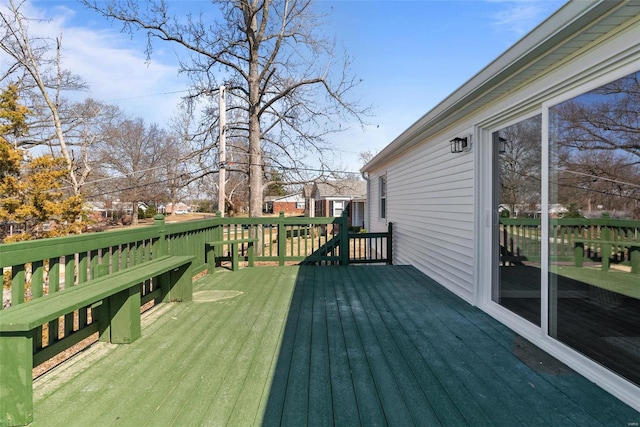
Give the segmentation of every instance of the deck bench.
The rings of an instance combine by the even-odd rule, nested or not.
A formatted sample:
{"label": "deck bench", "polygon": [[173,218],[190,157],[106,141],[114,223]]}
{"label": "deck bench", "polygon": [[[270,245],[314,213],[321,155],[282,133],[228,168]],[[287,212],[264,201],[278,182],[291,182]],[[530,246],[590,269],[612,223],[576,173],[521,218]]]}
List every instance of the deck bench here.
{"label": "deck bench", "polygon": [[49,296],[43,297],[0,311],[0,425],[25,425],[33,421],[33,394],[32,373],[35,329],[83,307],[92,307],[92,317],[95,309],[100,340],[118,344],[131,343],[141,336],[140,311],[141,294],[139,285],[150,278],[157,278],[164,301],[190,301],[192,296],[191,266],[194,256],[163,256],[158,258],[99,277]]}
{"label": "deck bench", "polygon": [[253,248],[254,244],[258,242],[258,238],[238,238],[240,239],[221,240],[206,242],[206,248],[208,268],[209,275],[214,273],[217,262],[224,258],[224,246],[229,244],[231,252],[231,257],[232,271],[237,271],[239,267],[239,257],[238,253],[239,245],[247,244],[247,259],[249,267],[253,267],[254,259],[254,253]]}
{"label": "deck bench", "polygon": [[580,238],[574,240],[574,264],[578,267],[582,267],[584,258],[584,245],[594,245],[598,244],[601,246],[602,266],[602,270],[609,271],[611,253],[614,246],[629,248],[629,256],[631,264],[631,273],[636,274],[640,274],[640,242],[634,241],[620,241],[593,239],[578,239]]}

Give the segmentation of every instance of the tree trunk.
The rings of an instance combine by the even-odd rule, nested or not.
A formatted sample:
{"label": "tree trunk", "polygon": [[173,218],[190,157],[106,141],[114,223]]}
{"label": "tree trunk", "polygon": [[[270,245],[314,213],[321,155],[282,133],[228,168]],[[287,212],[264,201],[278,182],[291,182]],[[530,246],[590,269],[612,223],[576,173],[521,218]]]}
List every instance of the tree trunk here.
{"label": "tree trunk", "polygon": [[138,203],[139,202],[135,201],[133,202],[132,203],[132,208],[131,225],[138,225],[138,207],[137,209]]}
{"label": "tree trunk", "polygon": [[[259,45],[258,38],[256,34],[257,30],[256,16],[253,10],[250,10],[247,17],[251,23],[251,27],[249,40],[250,48],[250,55],[248,81],[249,91],[249,191],[249,217],[258,217],[262,216],[263,181],[263,174],[260,119],[259,112],[260,97],[259,58]],[[264,6],[268,8],[268,3]]]}

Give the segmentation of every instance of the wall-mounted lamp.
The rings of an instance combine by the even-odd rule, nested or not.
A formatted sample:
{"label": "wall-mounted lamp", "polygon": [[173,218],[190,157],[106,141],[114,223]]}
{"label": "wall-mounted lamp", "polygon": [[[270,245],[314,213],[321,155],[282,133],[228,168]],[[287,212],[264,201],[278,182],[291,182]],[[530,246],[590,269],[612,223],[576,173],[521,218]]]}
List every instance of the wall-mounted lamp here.
{"label": "wall-mounted lamp", "polygon": [[451,153],[460,153],[472,150],[471,149],[471,135],[468,135],[464,137],[456,137],[450,141],[451,147]]}
{"label": "wall-mounted lamp", "polygon": [[498,137],[498,153],[501,154],[505,154],[507,151],[507,139],[502,137]]}

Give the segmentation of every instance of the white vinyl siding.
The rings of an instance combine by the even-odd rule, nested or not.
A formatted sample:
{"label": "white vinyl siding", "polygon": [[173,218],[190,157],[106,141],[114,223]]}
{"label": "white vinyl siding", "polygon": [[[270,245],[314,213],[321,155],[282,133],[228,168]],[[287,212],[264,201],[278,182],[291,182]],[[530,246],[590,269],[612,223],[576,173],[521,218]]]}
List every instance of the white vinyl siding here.
{"label": "white vinyl siding", "polygon": [[[451,154],[447,137],[421,144],[386,166],[385,173],[387,177],[387,221],[394,223],[394,263],[412,265],[471,303],[473,290],[474,238],[474,184],[473,153]],[[378,201],[380,197],[379,178],[369,181],[377,184],[371,188],[371,201]],[[386,223],[380,220],[373,224],[373,231],[386,230]],[[370,206],[373,211],[379,210],[380,206]]]}
{"label": "white vinyl siding", "polygon": [[[637,71],[640,63],[639,22],[637,18],[640,5],[632,2],[569,2],[555,15],[485,68],[394,140],[366,165],[363,171],[369,175],[369,228],[373,231],[386,230],[386,223],[379,218],[379,176],[386,174],[388,178],[387,221],[394,223],[394,263],[413,265],[469,302],[474,303],[515,331],[638,410],[640,406],[638,387],[585,357],[561,345],[541,328],[536,327],[489,301],[492,278],[492,225],[495,217],[492,203],[493,167],[491,132],[537,114],[542,114],[544,123],[547,107]],[[448,143],[452,138],[470,133],[474,135],[471,153],[452,154]],[[548,310],[546,278],[542,277],[542,311]],[[607,13],[612,13],[600,20],[598,13]],[[547,144],[543,125],[543,147]],[[580,8],[590,11],[583,15]],[[543,156],[543,174],[546,169]],[[546,197],[543,193],[543,211]]]}

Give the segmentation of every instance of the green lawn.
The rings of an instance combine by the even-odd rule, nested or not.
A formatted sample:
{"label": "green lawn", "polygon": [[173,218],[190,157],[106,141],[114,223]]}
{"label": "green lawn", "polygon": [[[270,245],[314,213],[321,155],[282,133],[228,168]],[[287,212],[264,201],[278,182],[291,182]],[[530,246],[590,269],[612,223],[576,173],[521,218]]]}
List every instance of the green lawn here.
{"label": "green lawn", "polygon": [[555,265],[550,267],[550,271],[557,274],[595,286],[604,289],[638,299],[640,299],[640,275],[618,270],[611,269],[608,271],[604,271],[599,267],[586,267],[564,266]]}

